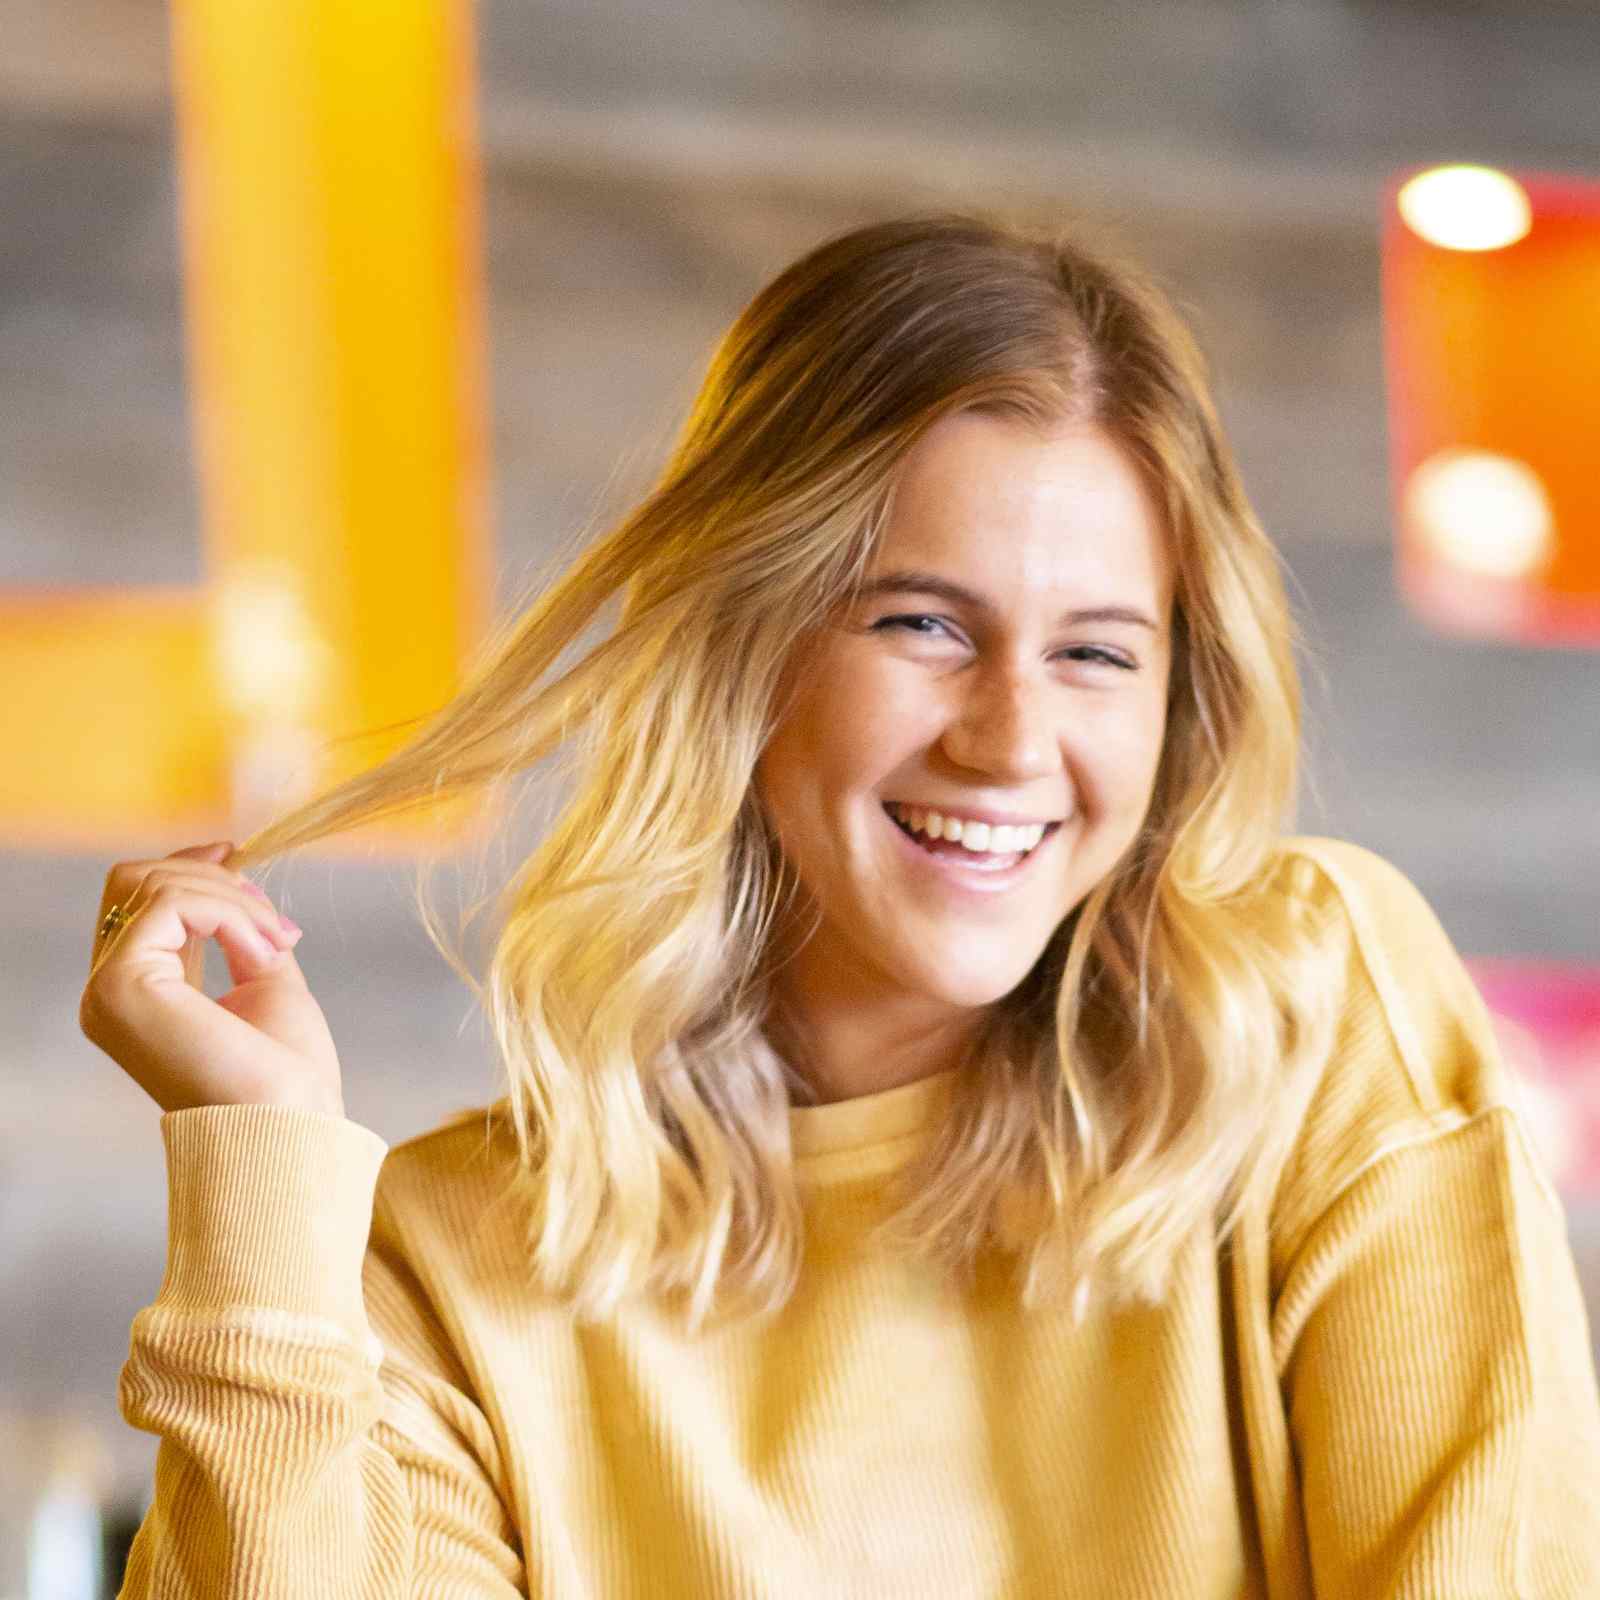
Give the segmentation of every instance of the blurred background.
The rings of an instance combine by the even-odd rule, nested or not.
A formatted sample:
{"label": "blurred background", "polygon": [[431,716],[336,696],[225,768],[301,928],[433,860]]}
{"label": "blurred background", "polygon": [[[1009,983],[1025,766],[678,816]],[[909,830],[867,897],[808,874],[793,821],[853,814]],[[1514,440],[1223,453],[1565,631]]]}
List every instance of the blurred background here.
{"label": "blurred background", "polygon": [[[964,202],[1104,223],[1157,271],[1197,330],[1255,507],[1285,554],[1305,635],[1309,781],[1300,826],[1367,844],[1413,877],[1477,972],[1533,1085],[1534,1114],[1561,1185],[1593,1324],[1600,1329],[1600,825],[1599,630],[1539,628],[1537,607],[1414,602],[1397,580],[1399,474],[1445,425],[1423,413],[1430,380],[1529,283],[1478,276],[1442,352],[1386,331],[1384,315],[1442,282],[1392,230],[1396,175],[1451,162],[1545,176],[1534,202],[1591,224],[1592,270],[1565,367],[1600,350],[1600,206],[1600,9],[1584,0],[1121,0],[1113,6],[977,0],[483,0],[475,14],[390,4],[336,20],[299,5],[274,8],[282,39],[320,14],[325,44],[224,58],[226,6],[129,0],[0,0],[0,617],[0,692],[23,722],[0,758],[0,1038],[0,1417],[36,1462],[57,1447],[98,1503],[138,1517],[156,1444],[119,1421],[115,1388],[133,1314],[155,1296],[164,1263],[166,1198],[157,1109],[77,1029],[98,901],[111,862],[249,832],[307,781],[307,745],[422,712],[446,698],[459,660],[532,575],[647,486],[722,330],[764,281],[830,232],[909,209]],[[499,1089],[474,1002],[416,924],[404,841],[275,867],[269,888],[307,933],[298,954],[340,1042],[349,1114],[395,1143]],[[374,661],[370,684],[320,699],[305,686],[307,660]],[[1568,555],[1600,530],[1568,512],[1555,520]],[[1525,417],[1543,388],[1524,373],[1513,408]],[[337,593],[345,608],[323,628],[318,596]]]}

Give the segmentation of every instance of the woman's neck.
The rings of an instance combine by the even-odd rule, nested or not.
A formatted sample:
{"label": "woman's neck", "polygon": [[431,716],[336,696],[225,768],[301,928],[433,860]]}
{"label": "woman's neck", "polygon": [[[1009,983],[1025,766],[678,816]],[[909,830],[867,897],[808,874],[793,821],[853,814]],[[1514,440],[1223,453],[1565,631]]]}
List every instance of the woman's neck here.
{"label": "woman's neck", "polygon": [[775,989],[765,1025],[766,1040],[811,1092],[814,1104],[828,1104],[899,1087],[958,1065],[969,1048],[979,1019],[974,1012],[952,1011],[914,995],[866,995],[859,990],[798,981],[794,973],[788,982]]}

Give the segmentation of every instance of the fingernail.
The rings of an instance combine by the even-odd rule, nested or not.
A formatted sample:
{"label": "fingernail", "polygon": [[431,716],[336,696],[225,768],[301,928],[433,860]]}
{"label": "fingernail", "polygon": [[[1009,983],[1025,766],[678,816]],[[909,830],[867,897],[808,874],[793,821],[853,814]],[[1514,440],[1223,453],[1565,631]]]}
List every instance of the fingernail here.
{"label": "fingernail", "polygon": [[280,916],[280,920],[284,927],[289,930],[297,937],[303,933],[303,929],[291,919],[286,916]]}
{"label": "fingernail", "polygon": [[246,878],[242,880],[244,888],[264,901],[271,899],[264,890],[252,880]]}

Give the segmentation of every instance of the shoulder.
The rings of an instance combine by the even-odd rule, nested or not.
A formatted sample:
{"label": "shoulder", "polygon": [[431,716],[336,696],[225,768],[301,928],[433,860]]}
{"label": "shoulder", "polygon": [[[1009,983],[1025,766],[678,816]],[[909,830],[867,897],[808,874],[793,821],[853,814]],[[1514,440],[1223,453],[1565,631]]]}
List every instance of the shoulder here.
{"label": "shoulder", "polygon": [[1370,849],[1344,839],[1294,834],[1280,840],[1268,873],[1273,887],[1333,926],[1328,931],[1353,943],[1356,950],[1386,968],[1395,955],[1410,947],[1433,951],[1449,942],[1435,912],[1411,880],[1394,864]]}
{"label": "shoulder", "polygon": [[1270,893],[1288,898],[1306,939],[1301,964],[1305,984],[1317,986],[1331,1016],[1327,1047],[1299,1101],[1299,1124],[1273,1200],[1274,1262],[1288,1259],[1318,1217],[1368,1169],[1393,1152],[1448,1135],[1477,1118],[1512,1112],[1514,1121],[1519,1093],[1499,1051],[1490,1015],[1455,946],[1426,898],[1400,869],[1379,855],[1347,840],[1295,835],[1282,840],[1267,875]]}
{"label": "shoulder", "polygon": [[[362,1271],[362,1291],[370,1325],[384,1351],[390,1388],[415,1390],[432,1404],[439,1379],[461,1394],[472,1395],[477,1387],[470,1342],[494,1307],[505,1299],[508,1276],[495,1196],[505,1189],[494,1182],[492,1151],[485,1147],[486,1116],[483,1108],[449,1117],[437,1127],[390,1147],[379,1171]],[[420,1413],[413,1407],[406,1412],[414,1426]]]}
{"label": "shoulder", "polygon": [[506,1224],[506,1206],[517,1164],[514,1138],[493,1107],[477,1107],[451,1115],[435,1127],[391,1147],[378,1176],[374,1207],[373,1247],[417,1264],[431,1258],[437,1268],[447,1259],[459,1262],[491,1242],[492,1233]]}
{"label": "shoulder", "polygon": [[1483,1001],[1457,950],[1430,904],[1406,875],[1379,854],[1345,840],[1294,835],[1282,840],[1271,870],[1272,887],[1293,901],[1308,932],[1323,982],[1333,987],[1341,1010],[1341,1049],[1328,1067],[1365,1067],[1394,1074],[1393,1089],[1406,1115],[1423,1121],[1474,1112],[1503,1098],[1507,1082],[1493,1051],[1493,1030]]}
{"label": "shoulder", "polygon": [[515,1145],[498,1107],[476,1106],[447,1115],[435,1126],[390,1147],[379,1177],[379,1191],[398,1204],[411,1205],[431,1197],[473,1192],[495,1183],[497,1174],[503,1176],[507,1162],[514,1161]]}
{"label": "shoulder", "polygon": [[1443,934],[1438,918],[1420,891],[1400,869],[1378,853],[1349,840],[1313,835],[1290,835],[1279,840],[1270,871],[1281,891],[1313,904],[1338,907],[1365,945],[1375,949],[1388,938],[1416,938],[1435,943]]}
{"label": "shoulder", "polygon": [[527,1258],[514,1204],[515,1139],[488,1107],[451,1115],[439,1125],[390,1148],[379,1173],[363,1270],[363,1291],[373,1327],[390,1351],[465,1387],[465,1359],[457,1345],[457,1334],[511,1303],[532,1287],[522,1267]]}

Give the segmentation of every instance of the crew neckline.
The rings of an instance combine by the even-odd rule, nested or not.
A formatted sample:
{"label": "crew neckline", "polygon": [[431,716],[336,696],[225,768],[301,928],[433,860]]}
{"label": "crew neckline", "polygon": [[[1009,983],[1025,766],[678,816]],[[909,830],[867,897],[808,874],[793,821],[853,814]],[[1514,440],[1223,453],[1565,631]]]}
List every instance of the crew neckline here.
{"label": "crew neckline", "polygon": [[790,1105],[789,1114],[791,1148],[798,1172],[812,1178],[852,1175],[882,1169],[884,1153],[892,1155],[903,1141],[907,1157],[913,1137],[929,1133],[951,1101],[958,1068],[950,1068],[896,1087],[822,1105]]}

